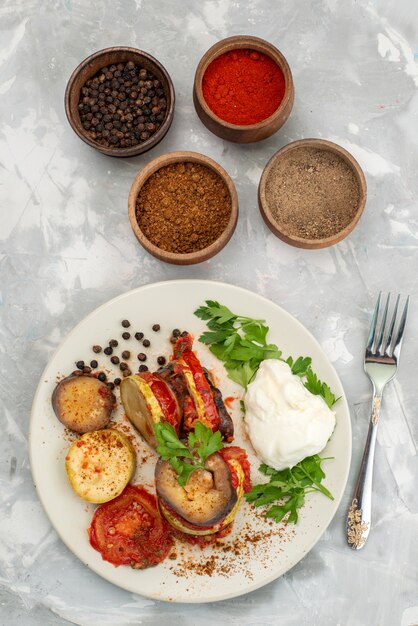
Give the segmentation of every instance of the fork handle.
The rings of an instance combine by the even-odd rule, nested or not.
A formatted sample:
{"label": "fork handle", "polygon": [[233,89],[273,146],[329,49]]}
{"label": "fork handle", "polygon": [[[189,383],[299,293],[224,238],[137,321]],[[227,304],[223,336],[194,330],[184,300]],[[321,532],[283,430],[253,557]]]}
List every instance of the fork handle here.
{"label": "fork handle", "polygon": [[347,541],[350,547],[357,550],[363,548],[367,540],[371,526],[371,516],[372,484],[374,459],[377,430],[381,401],[381,395],[374,394],[372,406],[372,410],[366,442],[362,460],[351,504],[347,515],[346,526]]}

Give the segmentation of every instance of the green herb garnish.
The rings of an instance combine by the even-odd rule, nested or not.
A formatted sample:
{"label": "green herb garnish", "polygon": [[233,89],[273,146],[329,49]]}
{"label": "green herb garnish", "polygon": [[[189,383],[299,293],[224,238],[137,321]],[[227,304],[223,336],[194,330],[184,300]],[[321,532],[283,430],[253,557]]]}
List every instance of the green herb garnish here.
{"label": "green herb garnish", "polygon": [[262,473],[269,477],[269,483],[255,485],[249,493],[245,494],[246,501],[253,503],[256,507],[271,504],[278,500],[283,502],[270,506],[267,510],[265,516],[279,522],[285,518],[286,523],[298,523],[298,509],[303,506],[306,494],[319,491],[332,500],[334,499],[331,493],[321,483],[325,476],[320,463],[332,457],[323,458],[315,455],[306,458],[292,468],[279,471],[275,470],[267,465],[263,464],[259,468]]}
{"label": "green herb garnish", "polygon": [[188,436],[187,444],[180,441],[173,426],[167,422],[159,422],[154,424],[154,430],[157,441],[159,445],[156,450],[163,460],[168,460],[178,475],[178,481],[181,486],[185,486],[192,472],[198,469],[205,469],[205,461],[211,454],[223,448],[222,437],[220,431],[214,432],[200,421],[196,421],[194,431],[190,432]]}
{"label": "green herb garnish", "polygon": [[[201,306],[195,311],[195,315],[206,322],[209,330],[204,332],[198,340],[209,346],[212,353],[223,362],[229,378],[246,388],[253,379],[262,361],[266,359],[282,359],[282,353],[276,345],[267,343],[267,334],[269,329],[264,320],[258,320],[234,314],[229,308],[220,304],[216,301],[206,300],[206,306]],[[303,379],[304,386],[315,395],[320,395],[330,408],[338,400],[327,384],[319,380],[311,367],[311,358],[299,356],[295,361],[291,356],[287,358],[286,362],[292,368],[292,373]]]}
{"label": "green herb garnish", "polygon": [[195,311],[195,315],[206,322],[209,329],[199,337],[199,341],[209,346],[212,353],[224,363],[229,378],[246,388],[254,377],[261,362],[266,359],[273,358],[280,359],[282,352],[273,344],[267,344],[266,337],[269,329],[264,321],[236,315],[227,308],[214,301],[208,300],[205,305]]}

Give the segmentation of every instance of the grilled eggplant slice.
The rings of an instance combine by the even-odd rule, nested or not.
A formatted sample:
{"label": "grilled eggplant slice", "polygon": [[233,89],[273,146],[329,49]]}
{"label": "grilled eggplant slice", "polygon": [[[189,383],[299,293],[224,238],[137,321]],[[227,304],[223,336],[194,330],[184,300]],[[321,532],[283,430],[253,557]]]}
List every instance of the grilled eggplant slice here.
{"label": "grilled eggplant slice", "polygon": [[228,442],[232,442],[234,438],[234,427],[232,419],[228,412],[224,403],[221,391],[215,386],[208,371],[204,368],[203,368],[205,375],[210,387],[219,418],[219,430],[221,433],[224,440]]}
{"label": "grilled eggplant slice", "polygon": [[90,375],[71,375],[58,382],[52,396],[52,405],[57,418],[68,428],[79,433],[84,433],[101,429],[108,424],[116,402],[115,396],[109,388],[95,377]]}
{"label": "grilled eggplant slice", "polygon": [[189,534],[211,534],[218,531],[222,525],[223,520],[226,519],[237,503],[237,492],[233,486],[231,472],[228,465],[219,454],[215,453],[207,458],[205,465],[206,470],[198,469],[191,474],[185,488],[178,483],[177,474],[168,461],[160,459],[157,463],[155,473],[156,489],[162,512],[170,523],[180,530]]}
{"label": "grilled eggplant slice", "polygon": [[176,395],[166,381],[157,373],[144,372],[140,374],[129,376],[122,381],[120,388],[121,400],[128,418],[137,429],[148,444],[154,448],[158,445],[154,432],[154,424],[163,421],[168,421],[175,429],[178,435],[180,430],[181,414],[179,405]]}

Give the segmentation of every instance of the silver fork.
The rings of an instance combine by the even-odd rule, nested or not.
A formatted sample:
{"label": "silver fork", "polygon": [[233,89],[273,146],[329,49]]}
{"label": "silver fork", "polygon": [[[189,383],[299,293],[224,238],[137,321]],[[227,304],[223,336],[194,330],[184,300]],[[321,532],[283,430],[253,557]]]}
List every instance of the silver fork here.
{"label": "silver fork", "polygon": [[375,447],[379,415],[384,387],[396,374],[406,322],[409,300],[408,295],[398,328],[395,332],[396,319],[400,297],[398,294],[390,323],[387,329],[387,320],[390,297],[390,292],[387,297],[380,326],[378,331],[378,319],[382,293],[379,293],[373,315],[365,353],[364,370],[373,384],[373,397],[371,415],[365,448],[350,508],[347,515],[346,526],[347,540],[350,547],[357,550],[361,549],[367,540],[371,526],[371,510],[373,470]]}

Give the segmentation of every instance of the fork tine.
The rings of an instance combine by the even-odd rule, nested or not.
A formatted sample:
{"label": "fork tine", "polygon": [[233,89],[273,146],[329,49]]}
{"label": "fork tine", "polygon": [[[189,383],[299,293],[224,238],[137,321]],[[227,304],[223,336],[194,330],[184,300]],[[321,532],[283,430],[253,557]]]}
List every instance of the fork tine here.
{"label": "fork tine", "polygon": [[380,327],[380,331],[378,337],[375,352],[382,356],[383,353],[382,348],[383,344],[383,340],[385,333],[385,329],[388,310],[389,303],[390,299],[390,293],[388,293],[385,306],[383,315]]}
{"label": "fork tine", "polygon": [[390,326],[388,334],[386,339],[386,343],[384,352],[386,356],[390,356],[392,347],[391,345],[392,341],[393,333],[395,325],[397,313],[400,297],[400,295],[398,294],[395,305]]}
{"label": "fork tine", "polygon": [[395,358],[399,358],[403,337],[406,321],[409,303],[409,296],[408,296],[405,304],[400,323],[396,339],[394,344],[393,351],[393,355]]}
{"label": "fork tine", "polygon": [[366,349],[367,352],[371,352],[373,347],[374,342],[376,333],[377,320],[379,311],[381,296],[381,292],[379,292],[372,319],[368,339]]}

